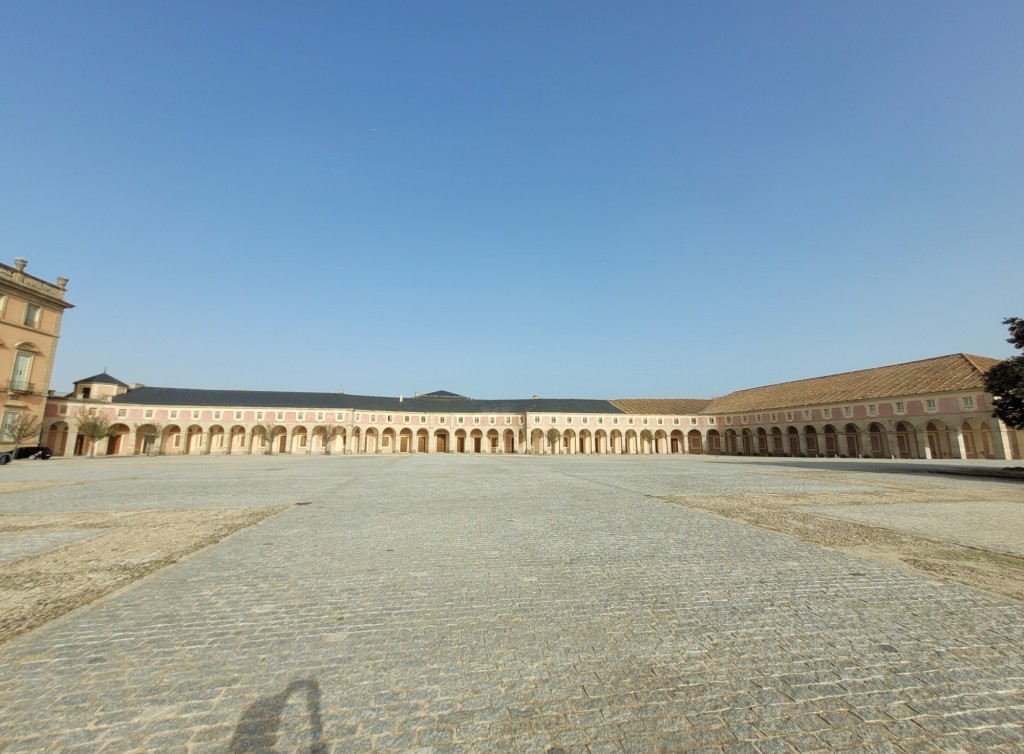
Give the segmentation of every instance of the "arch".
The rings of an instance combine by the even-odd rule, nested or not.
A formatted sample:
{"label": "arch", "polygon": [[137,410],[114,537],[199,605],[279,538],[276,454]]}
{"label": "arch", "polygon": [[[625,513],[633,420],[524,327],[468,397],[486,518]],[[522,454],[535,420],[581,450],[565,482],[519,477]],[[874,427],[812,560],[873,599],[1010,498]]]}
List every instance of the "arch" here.
{"label": "arch", "polygon": [[676,429],[672,431],[669,437],[669,446],[671,454],[681,454],[685,452],[685,441],[684,436],[681,430]]}
{"label": "arch", "polygon": [[415,452],[420,453],[429,453],[429,433],[427,429],[422,428],[416,431],[416,439]]}
{"label": "arch", "polygon": [[713,455],[720,455],[722,452],[721,437],[719,431],[716,429],[712,429],[707,432],[707,453]]}
{"label": "arch", "polygon": [[516,452],[516,436],[514,431],[510,429],[505,429],[503,436],[503,452],[507,454],[511,454]]}
{"label": "arch", "polygon": [[499,443],[500,445],[500,433],[495,429],[491,429],[487,431],[486,438],[486,452],[492,454],[497,454],[500,450]]}
{"label": "arch", "polygon": [[311,452],[310,436],[306,427],[302,425],[298,425],[291,430],[290,449],[290,454],[307,454]]}
{"label": "arch", "polygon": [[859,433],[860,431],[858,426],[852,423],[845,425],[844,432],[847,457],[854,458],[859,458],[861,450]]}
{"label": "arch", "polygon": [[700,431],[696,429],[692,429],[687,433],[688,445],[688,453],[693,454],[703,454],[703,439]]}
{"label": "arch", "polygon": [[362,444],[363,434],[360,427],[353,427],[350,440],[349,440],[351,453],[359,453],[364,451]]}
{"label": "arch", "polygon": [[115,423],[110,428],[110,434],[107,439],[105,454],[109,456],[114,455],[127,454],[130,450],[126,438],[130,433],[130,429],[126,424],[120,423]]}
{"label": "arch", "polygon": [[735,430],[730,428],[725,431],[724,436],[725,445],[724,452],[728,455],[736,455],[738,451],[738,436]]}
{"label": "arch", "polygon": [[456,453],[467,453],[467,432],[463,429],[459,429],[455,431],[454,440],[454,449]]}
{"label": "arch", "polygon": [[179,425],[175,424],[171,424],[164,428],[162,439],[160,445],[160,452],[163,454],[180,454],[182,451],[182,444],[181,429]]}
{"label": "arch", "polygon": [[753,432],[748,428],[744,428],[741,433],[742,449],[742,455],[754,455],[754,439]]}
{"label": "arch", "polygon": [[900,421],[895,425],[897,450],[898,457],[906,459],[920,457],[920,453],[917,442],[916,432],[913,426],[906,422]]}
{"label": "arch", "polygon": [[[976,432],[978,443],[978,456],[982,458],[995,459],[994,444],[991,429],[987,421],[981,421]],[[1003,457],[1009,458],[1009,454]],[[1011,434],[1014,431],[1010,430]]]}
{"label": "arch", "polygon": [[667,432],[662,429],[657,429],[654,434],[654,440],[655,452],[659,454],[667,454],[670,452]]}
{"label": "arch", "polygon": [[582,454],[590,454],[594,453],[592,435],[589,429],[582,429],[579,434],[578,443],[578,452]]}
{"label": "arch", "polygon": [[47,447],[49,447],[54,455],[63,456],[66,451],[68,437],[70,428],[67,422],[63,421],[55,421],[49,427],[47,433]]}
{"label": "arch", "polygon": [[607,431],[600,429],[594,433],[594,452],[598,454],[606,454],[609,452],[608,439]]}
{"label": "arch", "polygon": [[381,433],[380,444],[380,452],[385,453],[393,453],[397,452],[396,432],[394,428],[390,427],[386,427]]}
{"label": "arch", "polygon": [[216,452],[218,454],[226,452],[225,433],[224,427],[218,424],[210,427],[208,431],[208,442],[206,451],[208,454]]}
{"label": "arch", "polygon": [[616,429],[609,434],[610,452],[614,454],[622,454],[624,451],[624,439],[620,430]]}
{"label": "arch", "polygon": [[567,454],[575,454],[577,451],[577,442],[576,433],[571,429],[566,429],[562,435],[562,451]]}
{"label": "arch", "polygon": [[757,435],[758,455],[765,456],[769,454],[769,440],[767,430],[763,427],[759,427],[757,431]]}
{"label": "arch", "polygon": [[820,455],[819,451],[817,430],[812,426],[809,425],[804,427],[804,438],[806,449],[806,454],[811,457],[817,457]]}
{"label": "arch", "polygon": [[795,426],[789,426],[786,431],[788,446],[788,455],[795,457],[799,457],[801,453],[799,431]]}
{"label": "arch", "polygon": [[185,438],[182,451],[185,454],[190,454],[201,453],[203,449],[203,429],[199,425],[191,424],[185,429]]}
{"label": "arch", "polygon": [[939,459],[948,458],[952,456],[947,425],[941,419],[927,422],[926,429],[928,448],[930,453],[930,457]]}
{"label": "arch", "polygon": [[840,454],[838,433],[836,428],[830,424],[825,426],[824,430],[825,444],[825,453],[826,457],[836,457]]}
{"label": "arch", "polygon": [[370,427],[365,429],[363,439],[364,453],[371,454],[375,454],[380,452],[379,438],[379,434],[376,428]]}
{"label": "arch", "polygon": [[409,453],[413,452],[413,433],[411,428],[404,428],[399,432],[398,443],[398,451],[402,453]]}
{"label": "arch", "polygon": [[553,454],[557,454],[559,451],[561,436],[558,430],[554,428],[550,428],[546,434],[546,438],[547,442],[546,447],[546,452]]}
{"label": "arch", "polygon": [[631,429],[626,431],[624,435],[625,451],[628,454],[638,454],[639,452],[638,434],[633,430]]}
{"label": "arch", "polygon": [[434,434],[435,442],[434,440],[435,452],[440,453],[445,453],[450,452],[450,440],[448,431],[444,429],[437,429]]}
{"label": "arch", "polygon": [[870,455],[874,458],[882,458],[890,456],[887,434],[882,425],[877,422],[872,422],[868,428],[868,436],[870,451]]}
{"label": "arch", "polygon": [[483,432],[479,429],[475,429],[470,432],[470,452],[477,454],[484,452],[484,437]]}
{"label": "arch", "polygon": [[537,428],[531,432],[530,439],[530,452],[534,454],[541,454],[544,452],[545,442],[544,433],[541,429]]}

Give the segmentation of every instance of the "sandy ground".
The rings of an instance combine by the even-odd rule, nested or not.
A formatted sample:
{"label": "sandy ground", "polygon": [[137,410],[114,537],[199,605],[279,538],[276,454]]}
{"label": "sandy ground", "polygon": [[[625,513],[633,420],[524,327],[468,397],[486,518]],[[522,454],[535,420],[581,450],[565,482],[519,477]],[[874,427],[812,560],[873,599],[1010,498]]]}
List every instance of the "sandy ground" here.
{"label": "sandy ground", "polygon": [[[726,518],[791,535],[806,541],[846,551],[881,563],[923,572],[940,579],[963,584],[1024,601],[1024,559],[1012,555],[916,535],[905,531],[842,520],[828,516],[826,508],[863,505],[956,503],[966,505],[996,501],[1024,505],[1024,489],[1016,483],[980,483],[969,488],[960,485],[944,487],[940,481],[923,487],[892,480],[872,478],[863,492],[815,494],[807,493],[671,496],[660,499],[713,513]],[[779,471],[768,474],[848,484],[858,484],[850,476],[817,472]]]}
{"label": "sandy ground", "polygon": [[[0,516],[0,533],[42,534],[48,532],[80,532],[88,536],[57,548],[0,563],[0,643],[98,598],[281,511],[283,507],[253,508],[165,510],[65,513],[13,514]],[[27,482],[2,484],[0,492],[58,486],[64,483]]]}

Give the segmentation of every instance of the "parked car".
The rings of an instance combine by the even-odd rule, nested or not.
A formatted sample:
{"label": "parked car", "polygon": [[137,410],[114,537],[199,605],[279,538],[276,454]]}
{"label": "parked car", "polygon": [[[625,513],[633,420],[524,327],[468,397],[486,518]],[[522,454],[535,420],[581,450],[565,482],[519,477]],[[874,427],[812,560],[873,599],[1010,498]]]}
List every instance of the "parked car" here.
{"label": "parked car", "polygon": [[48,447],[42,446],[27,446],[18,448],[14,451],[6,451],[0,452],[0,465],[4,465],[15,459],[36,459],[47,460],[51,458],[52,452]]}

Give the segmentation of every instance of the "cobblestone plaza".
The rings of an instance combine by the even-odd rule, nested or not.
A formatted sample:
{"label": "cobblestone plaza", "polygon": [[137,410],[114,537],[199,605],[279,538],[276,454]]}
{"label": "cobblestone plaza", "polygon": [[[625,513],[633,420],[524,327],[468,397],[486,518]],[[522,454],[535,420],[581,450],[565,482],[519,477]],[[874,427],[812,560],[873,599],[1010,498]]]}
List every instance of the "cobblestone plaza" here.
{"label": "cobblestone plaza", "polygon": [[[3,469],[2,484],[25,483],[0,494],[0,519],[14,515],[285,506],[283,511],[0,645],[0,751],[254,753],[653,752],[1024,751],[1024,605],[1013,599],[943,581],[660,499],[728,495],[857,495],[904,477],[927,491],[935,477],[893,473],[893,463],[652,456],[397,455],[393,456],[222,456],[17,462]],[[940,482],[979,502],[940,509],[956,526],[930,520],[921,506],[843,506],[842,517],[1018,555],[1024,552],[1024,484],[947,477]],[[74,529],[0,534],[0,566],[90,540],[95,531]]]}

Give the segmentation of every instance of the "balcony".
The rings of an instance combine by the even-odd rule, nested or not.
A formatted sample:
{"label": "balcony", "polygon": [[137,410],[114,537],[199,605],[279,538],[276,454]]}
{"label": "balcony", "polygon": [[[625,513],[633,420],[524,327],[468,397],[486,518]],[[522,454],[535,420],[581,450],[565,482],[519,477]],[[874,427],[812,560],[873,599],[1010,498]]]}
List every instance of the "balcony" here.
{"label": "balcony", "polygon": [[30,382],[21,380],[12,380],[3,388],[10,393],[35,393],[35,384]]}

